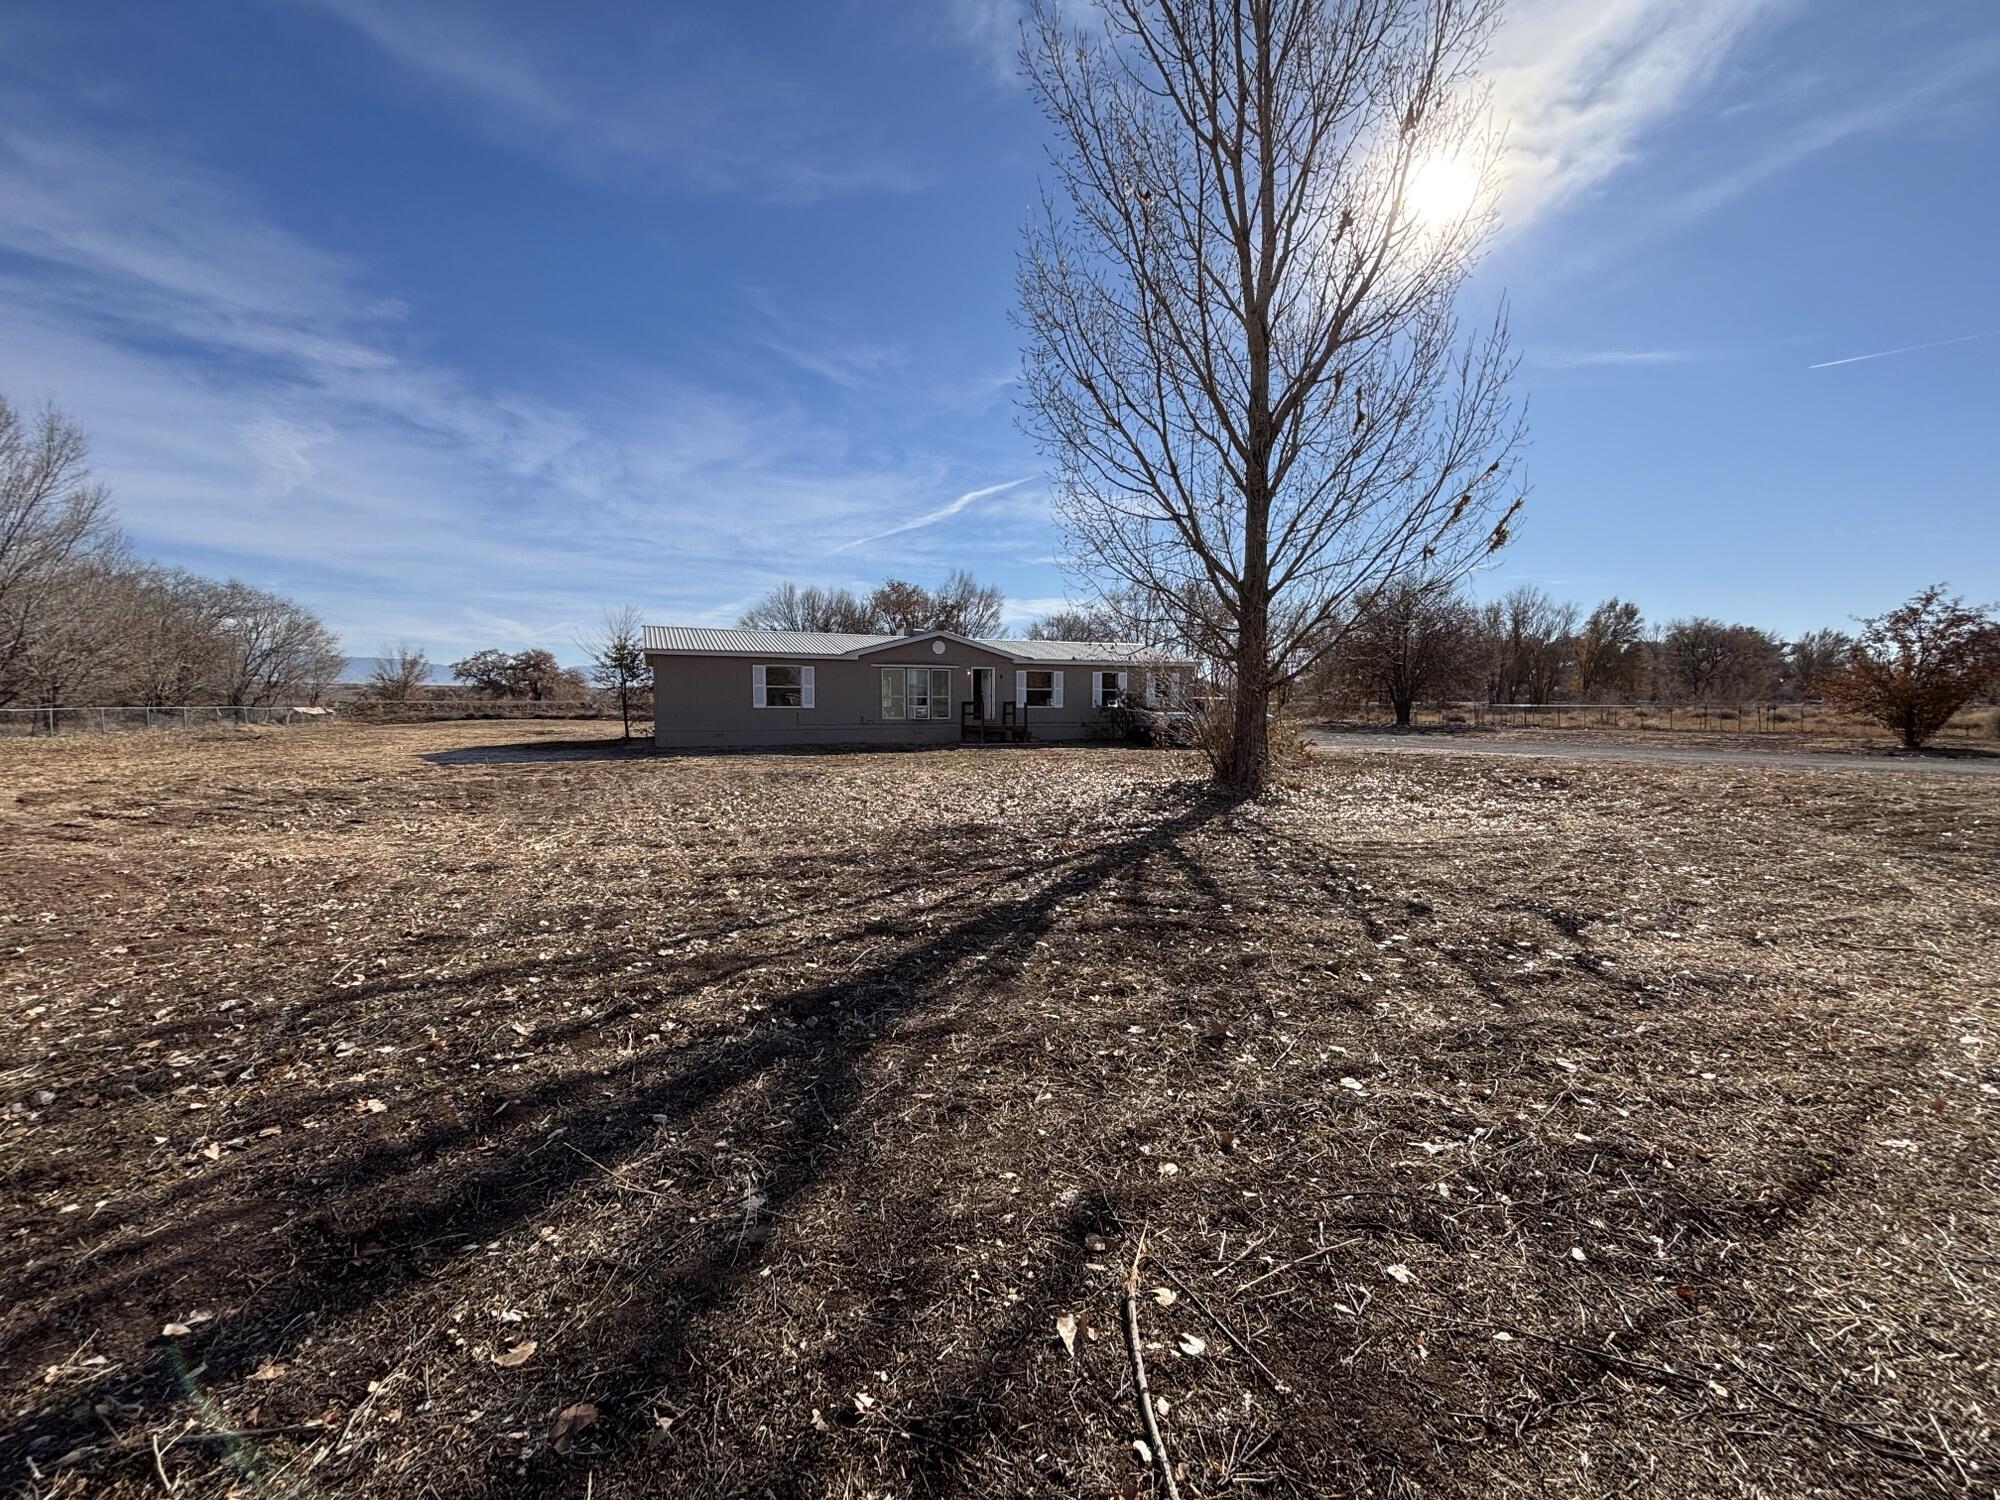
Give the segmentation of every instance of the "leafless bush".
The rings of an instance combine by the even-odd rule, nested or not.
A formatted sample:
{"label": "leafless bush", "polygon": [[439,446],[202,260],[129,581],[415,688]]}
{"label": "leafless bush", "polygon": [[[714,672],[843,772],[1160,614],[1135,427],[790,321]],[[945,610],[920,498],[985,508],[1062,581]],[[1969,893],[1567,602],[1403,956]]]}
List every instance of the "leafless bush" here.
{"label": "leafless bush", "polygon": [[1919,748],[2000,676],[2000,624],[1987,609],[1966,605],[1961,597],[1946,595],[1944,584],[1934,584],[1886,614],[1864,620],[1861,636],[1851,649],[1847,672],[1830,683],[1830,695],[1901,734],[1905,747]]}

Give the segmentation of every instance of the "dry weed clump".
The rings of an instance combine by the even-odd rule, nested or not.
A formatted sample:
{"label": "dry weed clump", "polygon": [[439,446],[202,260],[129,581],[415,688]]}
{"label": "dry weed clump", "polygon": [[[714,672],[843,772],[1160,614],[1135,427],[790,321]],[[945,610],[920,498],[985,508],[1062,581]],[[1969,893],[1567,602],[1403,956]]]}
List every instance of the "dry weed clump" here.
{"label": "dry weed clump", "polygon": [[[575,726],[474,724],[1,745],[0,1195],[0,1479],[25,1496],[1064,1495],[1218,1494],[1524,1496],[1990,1493],[1995,1477],[2000,790],[1983,779],[1328,754],[1255,803],[1210,796],[1199,755],[1117,750],[677,757],[564,738]],[[1141,1419],[1123,1318],[1129,1305],[1153,1410]]]}

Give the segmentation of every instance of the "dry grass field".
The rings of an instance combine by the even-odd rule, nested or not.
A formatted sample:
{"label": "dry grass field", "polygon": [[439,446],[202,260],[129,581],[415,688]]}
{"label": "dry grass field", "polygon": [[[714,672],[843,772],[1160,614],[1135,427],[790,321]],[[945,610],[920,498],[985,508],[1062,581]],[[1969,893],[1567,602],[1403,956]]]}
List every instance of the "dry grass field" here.
{"label": "dry grass field", "polygon": [[0,744],[0,1487],[33,1496],[1151,1496],[1119,1295],[1137,1257],[1139,1327],[1164,1445],[1183,1495],[1732,1496],[1992,1494],[2000,1472],[2000,786],[1984,778],[1329,754],[1256,805],[1208,796],[1190,758],[1117,749],[672,758],[574,738],[578,727],[481,723]]}

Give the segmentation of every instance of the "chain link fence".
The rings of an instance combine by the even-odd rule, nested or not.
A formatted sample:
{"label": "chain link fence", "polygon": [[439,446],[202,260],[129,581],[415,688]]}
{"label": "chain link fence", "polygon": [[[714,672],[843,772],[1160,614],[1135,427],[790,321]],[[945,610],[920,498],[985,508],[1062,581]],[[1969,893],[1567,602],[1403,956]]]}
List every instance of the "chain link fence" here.
{"label": "chain link fence", "polygon": [[[347,701],[325,706],[253,706],[237,705],[0,707],[0,738],[68,734],[267,725],[299,727],[347,722],[374,724],[422,723],[464,719],[617,719],[618,707],[593,701],[558,702],[456,699],[401,702]],[[642,719],[641,710],[634,706],[635,723]],[[650,720],[650,705],[642,718]]]}

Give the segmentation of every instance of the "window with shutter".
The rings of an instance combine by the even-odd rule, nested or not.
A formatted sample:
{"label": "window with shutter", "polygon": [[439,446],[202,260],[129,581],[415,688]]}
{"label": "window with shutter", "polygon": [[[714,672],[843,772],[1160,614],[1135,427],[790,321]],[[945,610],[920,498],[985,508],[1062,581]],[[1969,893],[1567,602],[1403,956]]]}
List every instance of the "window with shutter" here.
{"label": "window with shutter", "polygon": [[753,685],[753,706],[761,708],[799,708],[805,705],[805,675],[810,669],[794,665],[760,665],[752,667]]}

